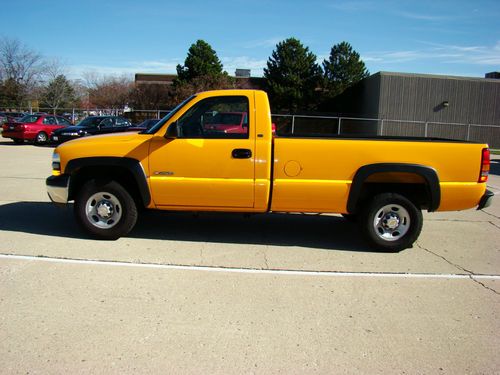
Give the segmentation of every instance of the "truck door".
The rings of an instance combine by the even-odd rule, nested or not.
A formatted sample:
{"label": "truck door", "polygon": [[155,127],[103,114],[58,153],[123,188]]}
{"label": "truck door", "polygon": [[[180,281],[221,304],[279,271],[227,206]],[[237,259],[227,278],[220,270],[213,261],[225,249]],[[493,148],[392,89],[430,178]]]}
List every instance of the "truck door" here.
{"label": "truck door", "polygon": [[244,133],[230,133],[212,126],[219,112],[240,112],[249,113],[250,96],[219,96],[202,99],[194,104],[174,123],[169,126],[177,126],[177,137],[173,139],[164,139],[163,134],[152,138],[150,152],[150,177],[153,199],[157,206],[182,209],[197,208],[215,209],[219,207],[230,208],[252,208],[254,204],[254,192],[255,178],[254,165],[255,143],[255,128],[252,115]]}

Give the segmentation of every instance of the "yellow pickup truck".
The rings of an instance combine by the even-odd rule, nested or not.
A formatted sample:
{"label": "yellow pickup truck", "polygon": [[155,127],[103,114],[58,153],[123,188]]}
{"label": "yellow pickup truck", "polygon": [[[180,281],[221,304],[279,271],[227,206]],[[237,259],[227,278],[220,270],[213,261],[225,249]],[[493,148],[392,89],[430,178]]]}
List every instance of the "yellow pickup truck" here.
{"label": "yellow pickup truck", "polygon": [[[488,145],[451,140],[391,137],[342,136],[327,138],[274,136],[267,93],[255,90],[220,90],[200,93],[189,97],[152,128],[142,132],[87,137],[61,144],[54,150],[52,163],[53,173],[45,182],[52,202],[64,204],[73,200],[76,219],[88,233],[99,239],[116,239],[129,233],[137,221],[139,208],[170,210],[244,212],[248,213],[293,212],[337,213],[356,221],[369,244],[384,251],[397,251],[411,246],[420,234],[423,222],[421,210],[435,211],[460,210],[476,207],[480,209],[490,205],[493,194],[486,189],[489,167]],[[219,113],[239,113],[238,132],[226,131],[232,126],[215,126]]]}

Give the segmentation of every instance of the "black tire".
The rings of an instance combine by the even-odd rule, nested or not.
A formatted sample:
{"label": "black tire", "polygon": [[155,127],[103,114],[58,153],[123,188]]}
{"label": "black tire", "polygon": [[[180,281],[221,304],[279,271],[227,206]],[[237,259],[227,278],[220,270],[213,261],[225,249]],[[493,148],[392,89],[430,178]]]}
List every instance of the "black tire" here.
{"label": "black tire", "polygon": [[23,139],[13,138],[14,143],[17,144],[23,144],[24,142],[24,140]]}
{"label": "black tire", "polygon": [[423,218],[421,210],[405,197],[395,193],[383,193],[373,197],[371,201],[362,212],[359,218],[359,222],[360,228],[365,238],[372,247],[378,250],[389,252],[397,252],[410,247],[417,239],[422,229],[423,223]]}
{"label": "black tire", "polygon": [[97,239],[114,240],[126,235],[132,230],[136,223],[138,215],[136,204],[134,200],[124,188],[124,187],[115,181],[106,181],[90,180],[82,186],[75,199],[74,210],[76,218],[83,229]]}
{"label": "black tire", "polygon": [[36,136],[35,141],[34,143],[37,145],[43,145],[47,143],[48,141],[48,137],[47,133],[43,132],[39,132]]}
{"label": "black tire", "polygon": [[356,214],[340,214],[344,217],[343,218],[352,223],[357,223],[359,218],[360,217]]}

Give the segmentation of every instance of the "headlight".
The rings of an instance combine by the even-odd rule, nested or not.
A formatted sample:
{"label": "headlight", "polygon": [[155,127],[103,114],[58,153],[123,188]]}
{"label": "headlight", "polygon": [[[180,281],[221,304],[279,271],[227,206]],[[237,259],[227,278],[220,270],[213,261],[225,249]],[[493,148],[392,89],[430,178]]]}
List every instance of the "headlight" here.
{"label": "headlight", "polygon": [[56,152],[55,151],[52,155],[52,169],[56,171],[60,171],[60,155]]}

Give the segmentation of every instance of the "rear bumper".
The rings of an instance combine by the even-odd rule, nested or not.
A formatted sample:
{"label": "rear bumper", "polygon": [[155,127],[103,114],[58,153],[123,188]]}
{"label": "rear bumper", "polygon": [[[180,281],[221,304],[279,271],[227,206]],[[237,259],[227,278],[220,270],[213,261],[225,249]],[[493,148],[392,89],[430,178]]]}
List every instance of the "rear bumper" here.
{"label": "rear bumper", "polygon": [[486,190],[486,191],[482,197],[477,208],[479,210],[483,209],[490,206],[492,202],[494,195],[494,193],[489,190]]}
{"label": "rear bumper", "polygon": [[32,140],[33,138],[34,137],[29,137],[23,132],[14,131],[10,130],[3,130],[2,135],[3,138],[17,139],[28,140]]}
{"label": "rear bumper", "polygon": [[69,190],[70,176],[66,175],[61,175],[59,176],[51,176],[46,179],[46,183],[48,195],[52,202],[64,204],[68,202]]}

